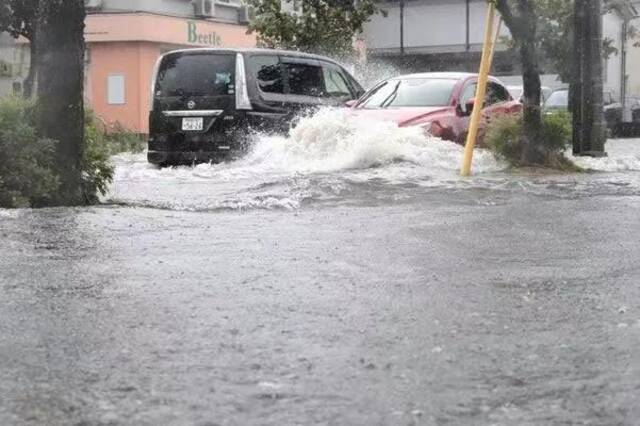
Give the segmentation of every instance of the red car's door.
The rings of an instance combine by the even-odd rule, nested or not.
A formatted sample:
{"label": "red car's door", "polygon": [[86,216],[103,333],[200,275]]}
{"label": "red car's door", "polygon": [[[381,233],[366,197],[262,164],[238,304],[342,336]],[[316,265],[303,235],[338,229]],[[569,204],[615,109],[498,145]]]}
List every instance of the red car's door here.
{"label": "red car's door", "polygon": [[472,78],[465,82],[458,98],[456,110],[457,114],[457,118],[455,126],[455,132],[457,136],[456,142],[463,146],[466,142],[469,127],[470,115],[470,111],[466,111],[467,103],[475,97],[477,88],[477,78]]}
{"label": "red car's door", "polygon": [[488,84],[485,102],[485,107],[483,110],[483,125],[485,125],[491,121],[496,116],[504,114],[510,114],[518,112],[519,108],[515,107],[520,103],[514,101],[507,89],[503,86],[496,82],[490,81]]}
{"label": "red car's door", "polygon": [[[478,145],[482,145],[488,123],[497,116],[504,114],[512,114],[520,111],[521,107],[518,103],[514,101],[506,88],[500,84],[494,81],[489,81],[483,110],[478,137]],[[477,79],[472,79],[467,82],[461,92],[459,100],[459,107],[462,112],[468,102],[475,97],[477,86]],[[463,113],[459,120],[459,143],[465,144],[469,127],[470,115]]]}

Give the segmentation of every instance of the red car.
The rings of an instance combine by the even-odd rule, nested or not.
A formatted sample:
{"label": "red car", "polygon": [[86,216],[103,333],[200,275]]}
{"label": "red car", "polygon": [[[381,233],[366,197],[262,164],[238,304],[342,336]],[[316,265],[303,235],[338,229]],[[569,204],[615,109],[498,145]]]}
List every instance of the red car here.
{"label": "red car", "polygon": [[[362,96],[352,107],[356,113],[383,120],[396,122],[400,127],[413,126],[420,126],[432,135],[461,144],[465,143],[477,85],[477,74],[463,73],[423,73],[394,77],[378,84]],[[513,99],[506,87],[496,78],[490,76],[483,113],[483,119],[480,132],[480,142],[484,134],[483,129],[487,121],[497,114],[514,114],[522,111],[522,105]]]}

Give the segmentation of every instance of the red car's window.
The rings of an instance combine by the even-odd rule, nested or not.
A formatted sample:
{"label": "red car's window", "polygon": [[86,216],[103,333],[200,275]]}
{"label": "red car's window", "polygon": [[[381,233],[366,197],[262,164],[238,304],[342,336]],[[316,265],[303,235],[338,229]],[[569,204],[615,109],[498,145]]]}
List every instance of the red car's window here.
{"label": "red car's window", "polygon": [[491,105],[503,102],[509,101],[511,97],[507,89],[500,85],[494,82],[489,82],[488,87],[486,104]]}
{"label": "red car's window", "polygon": [[[499,84],[490,81],[488,84],[485,100],[485,107],[499,103],[508,101],[512,98],[507,89]],[[477,83],[475,82],[468,83],[464,88],[460,96],[459,101],[459,105],[466,105],[469,101],[475,97],[477,89]]]}
{"label": "red car's window", "polygon": [[454,88],[459,80],[447,79],[439,79],[411,78],[413,79],[395,80],[391,80],[380,86],[363,101],[360,107],[370,109],[404,107],[424,107],[447,106],[450,102]]}

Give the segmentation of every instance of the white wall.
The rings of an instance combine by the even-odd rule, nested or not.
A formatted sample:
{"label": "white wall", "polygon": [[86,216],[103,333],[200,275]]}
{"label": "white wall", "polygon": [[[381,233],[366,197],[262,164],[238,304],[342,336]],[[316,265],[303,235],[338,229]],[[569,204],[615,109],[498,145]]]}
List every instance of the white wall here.
{"label": "white wall", "polygon": [[[101,10],[106,12],[113,11],[140,11],[171,15],[193,17],[194,13],[194,8],[191,0],[103,0],[103,6]],[[234,7],[230,7],[222,3],[214,3],[216,18],[233,21],[237,21],[237,9]],[[240,6],[240,0],[229,0],[228,4],[232,6]]]}
{"label": "white wall", "polygon": [[[628,45],[627,62],[627,73],[628,77],[627,90],[629,96],[640,96],[640,47],[632,46],[636,40],[632,40]],[[640,27],[640,19],[630,22],[633,26]],[[634,1],[633,4],[640,13],[640,1]]]}
{"label": "white wall", "polygon": [[189,0],[103,0],[103,11],[145,11],[178,15],[188,16],[193,14],[193,7]]}
{"label": "white wall", "polygon": [[622,28],[623,22],[619,15],[614,12],[610,12],[603,17],[603,37],[612,40],[612,47],[616,48],[619,52],[610,55],[604,63],[604,85],[605,91],[609,91],[613,93],[615,99],[620,99],[622,72],[622,62],[620,53],[622,46]]}

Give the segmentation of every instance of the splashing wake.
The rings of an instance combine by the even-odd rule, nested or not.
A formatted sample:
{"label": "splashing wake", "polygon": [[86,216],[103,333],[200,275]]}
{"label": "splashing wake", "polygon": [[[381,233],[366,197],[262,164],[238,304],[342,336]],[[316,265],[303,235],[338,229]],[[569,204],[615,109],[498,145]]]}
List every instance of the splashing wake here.
{"label": "splashing wake", "polygon": [[[297,209],[304,203],[341,203],[369,197],[390,202],[409,195],[409,188],[491,188],[497,190],[517,190],[543,194],[561,187],[565,193],[580,191],[587,194],[597,187],[609,191],[609,181],[614,181],[618,189],[620,179],[635,181],[629,188],[640,190],[638,174],[621,177],[564,177],[534,178],[507,176],[502,172],[506,167],[485,150],[477,150],[474,157],[474,176],[471,180],[460,178],[458,173],[463,147],[424,134],[420,128],[398,128],[394,123],[374,120],[368,117],[356,116],[344,109],[324,109],[311,116],[302,118],[288,136],[274,136],[256,135],[250,151],[245,157],[233,162],[161,169],[148,165],[143,155],[123,155],[115,157],[116,177],[107,201],[159,208],[201,211],[224,209],[267,209],[274,208]],[[640,170],[640,143],[617,142],[609,144],[610,157],[601,159],[576,159],[577,164],[587,168],[615,172]]]}
{"label": "splashing wake", "polygon": [[[193,210],[227,208],[296,208],[305,201],[339,198],[341,193],[357,191],[357,186],[373,181],[389,185],[415,184],[433,186],[456,179],[462,151],[460,146],[425,135],[420,128],[398,128],[395,124],[352,115],[348,110],[324,109],[311,116],[302,118],[288,136],[255,136],[250,152],[245,157],[233,162],[162,169],[157,169],[147,164],[143,156],[122,155],[115,158],[117,164],[115,181],[109,199],[113,201],[150,206]],[[503,168],[489,153],[479,151],[475,160],[475,171],[481,173],[497,171]]]}

